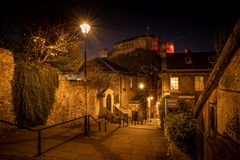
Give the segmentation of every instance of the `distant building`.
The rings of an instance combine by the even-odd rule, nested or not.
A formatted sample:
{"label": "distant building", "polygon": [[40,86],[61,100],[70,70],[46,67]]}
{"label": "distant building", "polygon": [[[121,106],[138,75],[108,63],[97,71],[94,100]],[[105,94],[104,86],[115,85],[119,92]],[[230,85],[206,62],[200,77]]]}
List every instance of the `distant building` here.
{"label": "distant building", "polygon": [[162,71],[161,75],[162,83],[162,96],[165,97],[165,103],[168,109],[178,108],[178,101],[183,100],[189,104],[189,106],[193,107],[199,95],[203,90],[206,82],[209,75],[212,70],[212,66],[208,59],[215,53],[212,52],[207,52],[203,53],[192,53],[188,54],[184,53],[168,54],[162,58]]}
{"label": "distant building", "polygon": [[133,37],[135,38],[126,39],[120,42],[116,43],[113,47],[112,54],[115,56],[122,54],[125,54],[133,51],[137,49],[144,49],[152,51],[156,51],[156,52],[160,53],[160,41],[157,36],[151,35],[141,35],[143,36]]}
{"label": "distant building", "polygon": [[162,52],[166,52],[167,54],[171,54],[175,53],[174,47],[174,43],[172,42],[164,42],[166,43],[161,43],[161,50]]}

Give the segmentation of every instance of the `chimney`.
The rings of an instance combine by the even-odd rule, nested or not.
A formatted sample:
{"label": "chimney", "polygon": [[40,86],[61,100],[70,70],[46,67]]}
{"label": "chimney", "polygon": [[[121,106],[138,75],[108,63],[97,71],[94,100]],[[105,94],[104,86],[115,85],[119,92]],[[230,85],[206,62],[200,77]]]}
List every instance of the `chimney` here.
{"label": "chimney", "polygon": [[189,48],[185,48],[184,51],[184,53],[191,53],[191,50]]}

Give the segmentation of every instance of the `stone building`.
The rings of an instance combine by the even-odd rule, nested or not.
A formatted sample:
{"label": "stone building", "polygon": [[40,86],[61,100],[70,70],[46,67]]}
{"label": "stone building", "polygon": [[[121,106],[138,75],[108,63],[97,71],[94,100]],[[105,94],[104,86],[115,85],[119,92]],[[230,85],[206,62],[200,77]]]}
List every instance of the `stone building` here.
{"label": "stone building", "polygon": [[151,35],[141,35],[143,36],[133,37],[135,38],[126,39],[120,42],[116,43],[113,47],[111,54],[112,55],[116,56],[122,54],[126,54],[133,51],[137,49],[142,49],[159,52],[160,50],[160,41],[157,36]]}
{"label": "stone building", "polygon": [[197,120],[196,129],[196,159],[201,160],[218,160],[222,159],[233,160],[240,159],[240,83],[240,36],[240,19],[235,27],[233,32],[228,39],[220,55],[216,64],[211,73],[205,86],[204,90],[199,97],[195,106],[194,109],[195,116]]}
{"label": "stone building", "polygon": [[[131,108],[135,108],[137,106],[141,106],[145,105],[145,110],[143,114],[149,118],[151,115],[151,117],[155,117],[157,116],[158,108],[157,104],[161,93],[161,89],[159,73],[161,72],[161,57],[159,53],[154,51],[139,48],[127,53],[116,56],[112,56],[108,57],[108,59],[118,64],[127,68],[131,71],[136,73],[140,73],[146,77],[146,83],[144,83],[144,87],[141,91],[140,94],[136,92],[136,95],[130,99],[129,104]],[[153,97],[151,99],[151,104],[150,101],[149,97]],[[151,111],[151,113],[148,112]]]}
{"label": "stone building", "polygon": [[203,90],[206,83],[208,77],[212,69],[211,57],[215,54],[212,52],[204,52],[200,53],[185,53],[165,54],[162,58],[162,71],[160,74],[162,85],[161,84],[162,95],[165,99],[165,104],[168,110],[180,107],[178,104],[179,100],[183,100],[189,104],[189,106],[193,107],[199,95]]}
{"label": "stone building", "polygon": [[[104,58],[96,58],[87,62],[87,86],[97,89],[97,95],[99,103],[95,106],[99,112],[99,115],[103,114],[104,109],[108,109],[112,113],[114,113],[114,110],[117,109],[123,113],[127,114],[131,117],[132,113],[132,109],[129,105],[129,101],[139,92],[139,86],[138,88],[139,83],[143,83],[147,84],[147,76],[133,72],[123,67]],[[83,71],[81,68],[80,70],[81,74]]]}

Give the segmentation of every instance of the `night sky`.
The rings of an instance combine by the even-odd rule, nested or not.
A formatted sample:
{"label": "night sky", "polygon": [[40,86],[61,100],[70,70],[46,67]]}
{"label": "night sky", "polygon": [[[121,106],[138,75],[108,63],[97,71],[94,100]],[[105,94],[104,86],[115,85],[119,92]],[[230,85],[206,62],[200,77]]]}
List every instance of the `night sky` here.
{"label": "night sky", "polygon": [[219,4],[218,5],[207,3],[199,3],[194,1],[190,3],[167,1],[168,2],[148,0],[144,2],[134,1],[112,1],[108,2],[103,0],[97,1],[89,0],[85,1],[77,0],[34,0],[30,1],[22,0],[21,1],[7,0],[4,9],[0,11],[1,15],[1,33],[7,35],[13,35],[17,33],[20,26],[24,24],[26,20],[35,20],[44,19],[50,21],[60,20],[66,22],[70,25],[79,25],[83,19],[89,19],[92,26],[91,34],[89,34],[89,57],[92,57],[96,55],[98,49],[104,47],[111,50],[113,44],[122,40],[147,33],[147,27],[149,27],[149,32],[160,37],[164,41],[171,41],[175,43],[175,52],[183,52],[184,48],[188,48],[192,50],[192,52],[207,51],[213,50],[212,45],[213,37],[221,32],[230,32],[240,16],[236,2],[232,2],[228,1],[228,3],[214,2]]}

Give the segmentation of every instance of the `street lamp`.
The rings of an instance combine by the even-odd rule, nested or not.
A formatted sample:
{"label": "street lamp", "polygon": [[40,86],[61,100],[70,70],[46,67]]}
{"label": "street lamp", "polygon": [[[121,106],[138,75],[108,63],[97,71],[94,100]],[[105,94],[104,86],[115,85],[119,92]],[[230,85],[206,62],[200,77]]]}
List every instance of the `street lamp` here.
{"label": "street lamp", "polygon": [[140,82],[139,87],[141,90],[144,88],[144,84],[142,83],[141,84]]}
{"label": "street lamp", "polygon": [[84,23],[80,25],[80,27],[84,37],[84,82],[85,98],[85,108],[86,106],[85,113],[85,121],[84,125],[85,131],[85,135],[89,135],[90,126],[89,121],[87,117],[88,108],[87,107],[87,69],[86,71],[87,64],[86,51],[87,35],[90,30],[90,26],[86,23]]}

